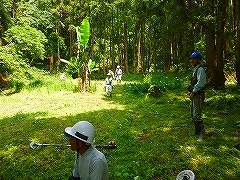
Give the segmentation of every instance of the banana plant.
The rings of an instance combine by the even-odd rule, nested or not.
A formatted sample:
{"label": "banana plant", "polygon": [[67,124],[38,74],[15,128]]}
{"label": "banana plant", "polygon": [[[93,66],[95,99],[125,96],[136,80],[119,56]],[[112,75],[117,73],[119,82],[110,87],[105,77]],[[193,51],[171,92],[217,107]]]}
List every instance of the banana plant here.
{"label": "banana plant", "polygon": [[76,27],[77,39],[78,48],[77,55],[76,57],[72,57],[69,61],[62,59],[60,60],[65,63],[66,63],[71,66],[74,70],[74,71],[78,71],[78,77],[82,78],[81,79],[81,84],[79,81],[79,89],[80,89],[85,92],[90,84],[88,77],[88,73],[91,72],[95,65],[95,62],[91,60],[90,59],[87,64],[87,61],[88,53],[86,50],[87,45],[90,37],[90,25],[89,21],[85,18],[82,22],[80,27],[78,26]]}
{"label": "banana plant", "polygon": [[80,28],[78,25],[76,28],[77,36],[77,40],[79,44],[80,42],[81,50],[84,52],[88,43],[90,35],[90,24],[88,20],[86,19],[85,18],[82,22]]}

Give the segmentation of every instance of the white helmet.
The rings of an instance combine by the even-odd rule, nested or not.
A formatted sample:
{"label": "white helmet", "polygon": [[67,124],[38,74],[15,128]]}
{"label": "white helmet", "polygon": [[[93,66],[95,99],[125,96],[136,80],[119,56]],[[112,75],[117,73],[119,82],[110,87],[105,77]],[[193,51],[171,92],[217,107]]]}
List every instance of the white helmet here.
{"label": "white helmet", "polygon": [[183,170],[185,171],[181,171],[178,175],[176,179],[177,180],[194,180],[195,178],[195,177],[194,173],[190,170]]}
{"label": "white helmet", "polygon": [[95,140],[94,141],[95,131],[94,126],[90,123],[86,121],[80,121],[77,123],[72,127],[67,127],[64,132],[65,135],[71,137],[75,138],[87,143],[92,144],[93,144]]}

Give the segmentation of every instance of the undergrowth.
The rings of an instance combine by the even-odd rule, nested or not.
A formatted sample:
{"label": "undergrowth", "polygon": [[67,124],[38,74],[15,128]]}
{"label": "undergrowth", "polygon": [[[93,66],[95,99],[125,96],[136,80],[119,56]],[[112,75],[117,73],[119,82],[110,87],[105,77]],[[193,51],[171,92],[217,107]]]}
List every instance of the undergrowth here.
{"label": "undergrowth", "polygon": [[146,75],[142,80],[142,82],[138,82],[128,83],[124,84],[124,88],[125,92],[129,92],[131,93],[143,95],[147,93],[151,85],[153,86],[157,86],[159,90],[163,92],[175,90],[180,89],[183,87],[183,80],[179,79],[176,77],[172,78],[172,77],[163,76],[159,75]]}

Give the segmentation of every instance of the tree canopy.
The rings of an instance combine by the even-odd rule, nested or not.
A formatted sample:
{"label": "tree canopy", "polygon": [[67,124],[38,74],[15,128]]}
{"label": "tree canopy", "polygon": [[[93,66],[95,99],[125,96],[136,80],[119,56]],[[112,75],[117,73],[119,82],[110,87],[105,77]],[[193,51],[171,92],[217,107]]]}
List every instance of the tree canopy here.
{"label": "tree canopy", "polygon": [[[126,74],[131,73],[138,73],[166,71],[170,70],[174,65],[178,65],[181,69],[186,70],[190,67],[189,62],[189,55],[194,51],[198,51],[203,54],[204,59],[203,63],[207,70],[208,79],[211,85],[218,87],[224,86],[226,74],[232,73],[238,82],[240,81],[239,56],[239,12],[240,3],[236,0],[168,0],[155,1],[153,0],[110,0],[106,1],[98,0],[92,1],[78,0],[33,0],[25,1],[1,0],[0,39],[2,46],[6,46],[10,41],[10,31],[17,31],[16,27],[26,28],[20,33],[15,33],[18,37],[11,43],[15,43],[16,50],[31,62],[34,59],[42,59],[50,56],[54,56],[57,62],[59,62],[61,58],[69,60],[76,55],[78,50],[77,43],[77,35],[76,28],[82,23],[83,19],[88,18],[91,26],[91,34],[88,45],[86,48],[89,58],[96,62],[96,66],[99,67],[99,74],[105,74],[110,69],[114,69],[118,65],[122,66]],[[26,53],[26,48],[19,48],[20,39],[28,46],[24,40],[28,39],[26,35],[22,34],[25,31],[34,31],[34,27],[39,32],[43,33],[45,37],[35,34],[35,38],[36,42],[32,44],[31,52]],[[55,70],[59,70],[59,63],[56,64]]]}
{"label": "tree canopy", "polygon": [[17,52],[22,55],[22,57],[28,60],[40,59],[43,60],[45,56],[44,55],[45,53],[44,44],[47,40],[45,36],[41,31],[26,25],[25,26],[21,26],[15,25],[17,26],[13,26],[6,31],[5,34],[5,41],[11,46],[13,46],[16,51]]}

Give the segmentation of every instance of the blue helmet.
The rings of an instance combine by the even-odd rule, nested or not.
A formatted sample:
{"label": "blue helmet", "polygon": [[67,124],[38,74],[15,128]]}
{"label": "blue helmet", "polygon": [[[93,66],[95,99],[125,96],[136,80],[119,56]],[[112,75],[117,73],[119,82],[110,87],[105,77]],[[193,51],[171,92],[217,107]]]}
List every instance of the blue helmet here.
{"label": "blue helmet", "polygon": [[202,60],[202,57],[200,53],[198,52],[193,52],[190,57],[190,59],[196,58]]}

